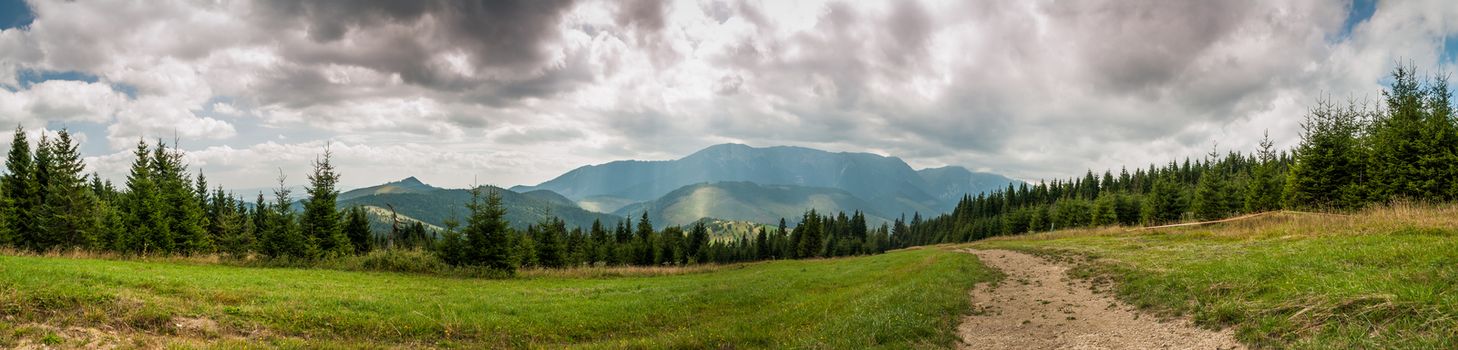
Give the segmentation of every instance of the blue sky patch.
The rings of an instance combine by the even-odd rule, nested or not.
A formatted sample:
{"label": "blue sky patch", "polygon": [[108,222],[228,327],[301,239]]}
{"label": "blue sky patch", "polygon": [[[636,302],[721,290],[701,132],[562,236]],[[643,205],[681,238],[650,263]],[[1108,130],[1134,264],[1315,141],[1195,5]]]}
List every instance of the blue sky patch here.
{"label": "blue sky patch", "polygon": [[1356,26],[1369,19],[1375,13],[1376,7],[1376,0],[1353,0],[1350,7],[1350,10],[1338,36],[1337,40],[1347,40]]}
{"label": "blue sky patch", "polygon": [[17,72],[17,78],[22,88],[28,88],[33,84],[51,80],[63,80],[82,81],[90,83],[98,82],[99,78],[95,75],[83,72],[75,71],[48,71],[40,70],[22,69]]}
{"label": "blue sky patch", "polygon": [[34,21],[34,14],[23,0],[0,0],[0,29],[8,29],[28,26]]}
{"label": "blue sky patch", "polygon": [[1442,52],[1440,56],[1440,63],[1444,63],[1451,66],[1457,64],[1458,64],[1458,34],[1446,36],[1443,41],[1442,48]]}

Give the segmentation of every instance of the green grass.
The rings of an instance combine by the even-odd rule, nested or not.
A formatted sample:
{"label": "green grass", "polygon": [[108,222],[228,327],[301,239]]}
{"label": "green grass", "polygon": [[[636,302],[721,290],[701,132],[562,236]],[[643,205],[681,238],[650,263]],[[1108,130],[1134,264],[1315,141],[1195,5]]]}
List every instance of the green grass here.
{"label": "green grass", "polygon": [[[999,275],[979,264],[973,255],[938,249],[915,249],[865,257],[803,261],[783,261],[727,266],[704,272],[652,277],[586,278],[543,276],[505,280],[468,279],[391,273],[298,269],[249,268],[223,265],[37,257],[0,256],[0,342],[0,346],[58,342],[83,345],[85,340],[59,339],[49,332],[77,327],[111,330],[125,339],[150,339],[146,346],[239,346],[252,343],[283,347],[553,347],[568,345],[592,348],[650,347],[845,348],[948,347],[955,343],[955,323],[968,309],[966,292],[974,283],[996,279]],[[198,329],[178,325],[189,318],[216,322],[216,329]]]}
{"label": "green grass", "polygon": [[1303,214],[1280,214],[1241,222],[1202,227],[1130,232],[1117,228],[1066,231],[976,242],[977,248],[1003,248],[1032,252],[1079,263],[1073,273],[1109,282],[1119,297],[1137,306],[1168,315],[1187,315],[1206,327],[1234,327],[1237,337],[1248,345],[1264,348],[1458,348],[1458,214],[1458,207],[1400,207],[1374,209],[1348,217]]}

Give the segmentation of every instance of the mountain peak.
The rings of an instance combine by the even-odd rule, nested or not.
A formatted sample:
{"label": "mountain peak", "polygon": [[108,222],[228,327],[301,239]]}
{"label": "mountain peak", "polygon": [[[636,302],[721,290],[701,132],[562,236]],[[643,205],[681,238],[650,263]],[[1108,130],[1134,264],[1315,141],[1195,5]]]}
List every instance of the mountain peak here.
{"label": "mountain peak", "polygon": [[414,176],[411,176],[404,179],[397,181],[393,182],[394,184],[415,185],[424,185],[424,183]]}

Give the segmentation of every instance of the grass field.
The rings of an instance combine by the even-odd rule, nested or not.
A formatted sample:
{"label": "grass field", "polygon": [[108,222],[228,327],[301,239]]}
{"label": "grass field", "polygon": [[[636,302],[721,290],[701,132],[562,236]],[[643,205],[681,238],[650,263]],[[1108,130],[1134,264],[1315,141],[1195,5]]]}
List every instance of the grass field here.
{"label": "grass field", "polygon": [[972,255],[940,249],[912,249],[865,257],[801,261],[781,261],[727,266],[675,275],[607,278],[545,273],[509,280],[468,279],[392,273],[353,272],[311,269],[253,268],[205,264],[38,257],[0,256],[0,348],[40,344],[85,348],[93,344],[117,344],[127,347],[237,347],[255,344],[271,347],[506,347],[570,345],[591,348],[650,347],[716,347],[723,345],[782,348],[945,347],[954,344],[957,318],[968,311],[966,292],[973,284],[998,278],[998,274],[981,266]]}
{"label": "grass field", "polygon": [[1337,348],[1458,348],[1458,207],[1400,206],[1373,209],[1348,216],[1295,213],[1280,213],[1243,221],[1207,226],[1130,232],[1121,228],[1072,230],[975,242],[974,247],[1022,250],[1069,261],[1080,265],[1074,273],[1109,282],[1120,298],[1163,315],[1188,315],[1204,326],[1233,327],[1240,341],[1258,347],[1328,349]]}

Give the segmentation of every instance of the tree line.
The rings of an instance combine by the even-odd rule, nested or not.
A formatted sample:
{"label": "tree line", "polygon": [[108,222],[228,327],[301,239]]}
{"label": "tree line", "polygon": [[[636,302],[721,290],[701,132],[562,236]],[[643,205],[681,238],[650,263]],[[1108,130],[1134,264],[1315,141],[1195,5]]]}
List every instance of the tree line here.
{"label": "tree line", "polygon": [[964,196],[951,213],[925,219],[919,215],[895,220],[891,244],[896,247],[977,240],[982,238],[1079,227],[1153,225],[1190,220],[1214,220],[1237,215],[1285,209],[1350,211],[1377,203],[1397,201],[1443,202],[1458,199],[1458,128],[1446,75],[1421,76],[1412,65],[1398,65],[1391,74],[1391,83],[1383,92],[1381,102],[1374,104],[1351,101],[1342,106],[1325,99],[1309,110],[1302,125],[1300,144],[1290,152],[1276,150],[1268,135],[1254,154],[1211,152],[1203,158],[1150,166],[1146,169],[1106,171],[1100,176],[1090,169],[1083,177],[1013,186],[986,194]]}
{"label": "tree line", "polygon": [[418,221],[408,223],[392,222],[389,232],[375,233],[365,207],[338,208],[338,175],[327,147],[313,165],[304,199],[296,202],[281,173],[271,202],[262,193],[250,204],[219,187],[211,188],[202,172],[191,174],[176,144],[138,142],[124,187],[119,188],[93,173],[86,176],[77,143],[65,129],[52,136],[42,134],[33,149],[25,130],[17,126],[6,162],[7,173],[0,177],[0,245],[37,252],[73,249],[134,255],[217,255],[237,259],[263,259],[305,263],[327,259],[365,255],[375,251],[418,250],[449,265],[479,267],[510,273],[521,267],[557,268],[590,265],[659,266],[841,256],[878,253],[890,248],[889,228],[869,229],[863,213],[824,215],[810,209],[792,230],[782,218],[778,228],[760,228],[748,236],[714,238],[702,220],[692,225],[655,230],[646,212],[635,222],[627,217],[610,227],[597,220],[589,228],[567,228],[563,220],[551,216],[517,231],[506,221],[500,193],[473,188],[464,223],[450,219],[442,229],[430,229]]}

